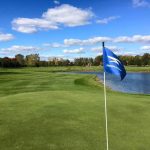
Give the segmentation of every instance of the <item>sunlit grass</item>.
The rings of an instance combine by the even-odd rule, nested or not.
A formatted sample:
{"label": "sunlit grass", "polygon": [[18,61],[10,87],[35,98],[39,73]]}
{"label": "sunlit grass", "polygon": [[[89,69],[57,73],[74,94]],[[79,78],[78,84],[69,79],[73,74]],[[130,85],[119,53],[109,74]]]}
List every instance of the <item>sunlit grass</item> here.
{"label": "sunlit grass", "polygon": [[[5,69],[0,71],[0,150],[77,150],[104,150],[106,145],[105,142],[105,131],[104,108],[103,85],[99,82],[97,80],[96,76],[91,75],[69,74],[57,73],[61,71],[73,71],[73,66],[69,68],[63,67],[64,68],[56,67],[48,68],[34,68],[12,69]],[[143,95],[125,94],[108,90],[107,89],[108,109],[108,116],[109,138],[110,150],[148,150],[150,146],[150,108],[149,110],[150,102],[150,96]],[[77,67],[74,70],[84,70],[79,67]],[[99,71],[96,66],[94,70]]]}

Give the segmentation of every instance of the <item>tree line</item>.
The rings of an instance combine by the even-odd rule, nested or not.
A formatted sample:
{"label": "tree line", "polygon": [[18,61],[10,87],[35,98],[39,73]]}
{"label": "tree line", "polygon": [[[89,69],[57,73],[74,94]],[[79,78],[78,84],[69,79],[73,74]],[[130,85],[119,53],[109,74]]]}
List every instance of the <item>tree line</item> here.
{"label": "tree line", "polygon": [[[56,58],[58,57],[49,58],[46,62],[46,60],[40,60],[40,58],[39,54],[32,54],[25,56],[24,56],[21,54],[16,54],[14,58],[4,57],[5,58],[0,58],[0,67],[5,68],[9,68],[26,67],[40,67],[57,66],[96,66],[103,65],[102,62],[102,56],[98,56],[94,58],[82,58],[84,57],[79,58],[75,58],[74,61],[70,61],[69,59]],[[126,67],[127,66],[131,65],[138,66],[146,66],[150,65],[150,54],[148,53],[146,53],[142,55],[144,56],[137,55],[135,56],[119,56],[120,59]]]}

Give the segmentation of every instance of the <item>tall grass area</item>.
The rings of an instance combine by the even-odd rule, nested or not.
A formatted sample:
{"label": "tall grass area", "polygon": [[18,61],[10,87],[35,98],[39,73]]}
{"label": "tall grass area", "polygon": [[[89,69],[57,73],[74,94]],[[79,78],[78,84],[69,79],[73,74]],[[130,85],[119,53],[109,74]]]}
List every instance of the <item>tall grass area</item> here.
{"label": "tall grass area", "polygon": [[[61,71],[87,71],[84,67],[49,67],[47,68],[34,68],[12,69],[1,69],[0,72],[0,150],[102,150],[106,149],[105,132],[104,105],[103,86],[94,75],[72,74],[66,74]],[[114,92],[108,89],[107,95],[108,101],[108,116],[109,138],[110,150],[149,150],[150,146],[150,99],[150,95],[143,95],[125,94],[117,92]],[[91,67],[88,71],[99,71],[97,67]]]}

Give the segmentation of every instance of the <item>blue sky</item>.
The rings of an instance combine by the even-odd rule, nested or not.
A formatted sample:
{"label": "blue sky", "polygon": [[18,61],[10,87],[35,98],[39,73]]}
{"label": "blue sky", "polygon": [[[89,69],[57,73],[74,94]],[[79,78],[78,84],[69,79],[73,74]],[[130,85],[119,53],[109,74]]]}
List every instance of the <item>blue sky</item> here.
{"label": "blue sky", "polygon": [[32,53],[39,53],[42,58],[55,57],[53,56],[71,59],[78,57],[94,57],[101,53],[101,42],[106,40],[106,46],[119,54],[127,55],[128,54],[134,55],[138,54],[140,55],[146,52],[150,52],[150,23],[149,19],[150,13],[150,0],[77,0],[12,0],[0,0],[0,16],[1,20],[0,25],[0,57],[8,56],[11,57],[18,53],[26,55]]}

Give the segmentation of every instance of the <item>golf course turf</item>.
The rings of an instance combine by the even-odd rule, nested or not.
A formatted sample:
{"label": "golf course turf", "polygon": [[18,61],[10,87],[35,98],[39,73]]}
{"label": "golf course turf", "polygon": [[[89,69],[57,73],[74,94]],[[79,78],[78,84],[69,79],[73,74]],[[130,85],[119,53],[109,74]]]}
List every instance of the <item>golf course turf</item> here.
{"label": "golf course turf", "polygon": [[[102,83],[100,83],[95,75],[71,74],[62,73],[59,71],[69,71],[72,69],[58,68],[37,68],[15,69],[1,69],[0,74],[0,150],[106,150],[105,131],[104,104],[103,87]],[[109,144],[110,150],[150,150],[150,95],[126,94],[112,91],[107,88],[108,112]]]}

